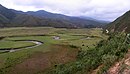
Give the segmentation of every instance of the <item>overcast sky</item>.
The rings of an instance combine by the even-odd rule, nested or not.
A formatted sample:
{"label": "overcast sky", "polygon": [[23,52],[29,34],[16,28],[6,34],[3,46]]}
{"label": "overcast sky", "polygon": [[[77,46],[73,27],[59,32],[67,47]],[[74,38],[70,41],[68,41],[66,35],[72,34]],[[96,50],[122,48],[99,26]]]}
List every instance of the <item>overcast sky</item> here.
{"label": "overcast sky", "polygon": [[9,8],[15,9],[18,10],[27,11],[31,11],[44,10],[55,13],[59,13],[71,16],[85,16],[90,17],[101,20],[105,20],[112,21],[116,19],[116,18],[120,16],[127,11],[130,10],[130,0],[0,0],[0,4],[1,4],[6,7]]}

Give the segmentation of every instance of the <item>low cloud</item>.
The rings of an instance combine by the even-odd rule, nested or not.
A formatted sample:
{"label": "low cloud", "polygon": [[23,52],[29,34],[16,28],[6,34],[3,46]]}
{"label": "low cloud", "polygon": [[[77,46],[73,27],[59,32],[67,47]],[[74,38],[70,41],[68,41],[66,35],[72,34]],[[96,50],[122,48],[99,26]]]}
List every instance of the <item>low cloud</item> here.
{"label": "low cloud", "polygon": [[13,8],[18,10],[27,11],[28,11],[45,10],[50,12],[57,13],[65,14],[71,16],[84,16],[91,17],[96,19],[112,21],[123,14],[124,13],[130,9],[129,6],[130,8],[130,0],[23,0],[25,1],[21,0],[2,0],[0,3],[9,8]]}

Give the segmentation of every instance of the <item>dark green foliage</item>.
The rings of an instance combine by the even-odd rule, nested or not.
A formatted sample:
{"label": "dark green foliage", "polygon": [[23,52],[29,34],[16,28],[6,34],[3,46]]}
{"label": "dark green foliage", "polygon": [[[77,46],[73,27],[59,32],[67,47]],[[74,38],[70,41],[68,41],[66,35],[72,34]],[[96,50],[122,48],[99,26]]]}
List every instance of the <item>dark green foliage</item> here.
{"label": "dark green foliage", "polygon": [[71,45],[69,46],[72,48],[79,48],[77,46]]}
{"label": "dark green foliage", "polygon": [[90,49],[86,51],[79,51],[78,55],[77,56],[77,60],[74,62],[73,62],[66,64],[59,65],[56,67],[50,72],[47,73],[50,74],[77,74],[75,73],[80,74],[85,74],[83,73],[87,74],[86,73],[88,74],[93,70],[97,68],[98,66],[103,65],[103,66],[99,72],[98,73],[100,74],[105,73],[108,68],[116,61],[123,57],[126,52],[127,54],[127,50],[128,46],[125,42],[126,36],[125,34],[115,34],[114,36],[114,34],[110,36],[109,40],[104,41],[104,40],[99,42],[97,46],[98,47],[93,48],[95,49]]}

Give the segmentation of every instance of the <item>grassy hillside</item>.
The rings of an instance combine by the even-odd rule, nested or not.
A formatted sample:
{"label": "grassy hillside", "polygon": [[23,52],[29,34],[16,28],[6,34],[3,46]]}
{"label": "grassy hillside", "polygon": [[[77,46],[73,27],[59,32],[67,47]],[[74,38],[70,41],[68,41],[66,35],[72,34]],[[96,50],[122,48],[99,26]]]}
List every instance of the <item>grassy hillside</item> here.
{"label": "grassy hillside", "polygon": [[108,23],[107,29],[110,31],[118,32],[116,31],[120,32],[124,31],[128,33],[130,32],[130,11],[127,12],[123,15],[118,18],[113,22],[109,24]]}

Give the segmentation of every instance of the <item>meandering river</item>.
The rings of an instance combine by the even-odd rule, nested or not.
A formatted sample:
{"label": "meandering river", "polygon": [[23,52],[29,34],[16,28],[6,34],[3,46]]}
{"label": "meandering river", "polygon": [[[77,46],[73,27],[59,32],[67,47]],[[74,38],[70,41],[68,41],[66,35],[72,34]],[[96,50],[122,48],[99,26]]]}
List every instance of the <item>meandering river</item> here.
{"label": "meandering river", "polygon": [[33,40],[21,40],[19,41],[31,42],[35,44],[35,45],[23,47],[18,48],[14,48],[2,49],[2,50],[10,52],[14,52],[19,50],[32,48],[39,46],[43,44],[44,43],[39,41]]}

